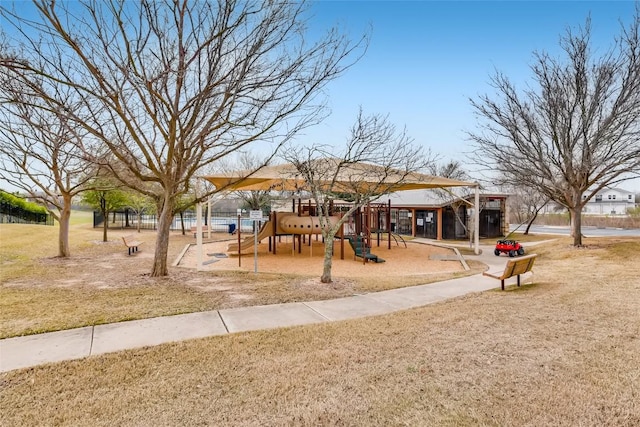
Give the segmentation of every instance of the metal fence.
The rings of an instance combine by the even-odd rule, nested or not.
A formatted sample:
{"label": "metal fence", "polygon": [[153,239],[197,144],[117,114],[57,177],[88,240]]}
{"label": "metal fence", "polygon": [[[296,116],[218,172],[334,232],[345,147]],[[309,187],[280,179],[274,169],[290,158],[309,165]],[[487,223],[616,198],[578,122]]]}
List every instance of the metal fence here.
{"label": "metal fence", "polygon": [[0,202],[0,223],[17,223],[30,224],[53,225],[54,223],[53,217],[47,213],[35,213],[6,203]]}
{"label": "metal fence", "polygon": [[[144,214],[138,215],[131,211],[119,211],[109,213],[108,223],[107,227],[110,229],[135,229],[156,230],[158,223],[157,216]],[[213,232],[227,232],[231,231],[230,225],[233,224],[233,229],[237,228],[238,217],[236,212],[212,212],[209,218],[203,217],[203,229],[207,229],[209,223]],[[174,216],[170,229],[176,231],[180,231],[184,228],[185,232],[190,232],[191,228],[196,226],[197,219],[194,212],[186,212],[182,216],[178,215]],[[241,216],[241,232],[253,232],[253,221],[249,219],[247,212]],[[104,222],[104,218],[102,214],[98,212],[93,212],[93,228],[102,227]]]}

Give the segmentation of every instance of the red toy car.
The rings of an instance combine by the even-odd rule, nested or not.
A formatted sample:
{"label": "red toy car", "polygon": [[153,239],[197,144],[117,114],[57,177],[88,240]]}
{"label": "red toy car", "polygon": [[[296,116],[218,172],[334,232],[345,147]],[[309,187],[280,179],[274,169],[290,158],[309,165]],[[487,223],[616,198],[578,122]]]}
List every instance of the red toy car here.
{"label": "red toy car", "polygon": [[516,255],[521,256],[525,254],[524,248],[521,244],[514,240],[498,240],[494,252],[495,255],[498,256],[502,253],[506,253],[511,257],[515,257]]}

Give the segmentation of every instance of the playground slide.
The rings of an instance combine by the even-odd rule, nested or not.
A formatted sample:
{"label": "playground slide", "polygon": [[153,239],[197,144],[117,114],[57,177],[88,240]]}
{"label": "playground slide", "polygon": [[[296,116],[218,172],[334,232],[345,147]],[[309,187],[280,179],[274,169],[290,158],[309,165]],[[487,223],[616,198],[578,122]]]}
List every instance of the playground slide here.
{"label": "playground slide", "polygon": [[354,252],[357,257],[364,258],[372,261],[376,263],[381,263],[385,262],[385,260],[370,252],[370,248],[363,244],[362,238],[358,236],[353,237],[347,236],[347,238]]}
{"label": "playground slide", "polygon": [[[269,237],[272,233],[271,229],[272,225],[271,221],[266,221],[261,227],[258,233],[258,242],[263,239]],[[252,234],[242,239],[240,247],[242,251],[254,247],[255,238],[253,234]],[[227,252],[238,252],[238,242],[234,243],[230,243],[227,248]]]}

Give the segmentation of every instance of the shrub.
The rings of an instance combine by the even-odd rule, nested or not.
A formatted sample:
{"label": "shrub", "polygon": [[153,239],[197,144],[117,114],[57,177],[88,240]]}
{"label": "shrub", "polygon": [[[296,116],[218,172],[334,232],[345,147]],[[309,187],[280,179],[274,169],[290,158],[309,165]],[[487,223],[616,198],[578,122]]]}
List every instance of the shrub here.
{"label": "shrub", "polygon": [[29,202],[22,198],[6,192],[0,189],[0,203],[7,205],[12,208],[16,208],[21,209],[25,211],[37,214],[47,214],[47,209],[40,205],[35,203]]}

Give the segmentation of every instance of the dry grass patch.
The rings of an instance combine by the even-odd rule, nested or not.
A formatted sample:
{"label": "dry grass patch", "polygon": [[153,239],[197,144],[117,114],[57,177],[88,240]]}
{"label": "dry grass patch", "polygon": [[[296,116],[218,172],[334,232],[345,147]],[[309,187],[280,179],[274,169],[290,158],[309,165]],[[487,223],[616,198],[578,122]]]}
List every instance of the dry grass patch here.
{"label": "dry grass patch", "polygon": [[391,425],[640,426],[640,285],[637,274],[637,257],[615,257],[619,246],[640,254],[640,240],[588,239],[587,248],[571,249],[567,239],[536,248],[539,254],[534,285],[486,292],[395,314],[345,322],[230,335],[96,357],[2,374],[0,425],[231,425]]}
{"label": "dry grass patch", "polygon": [[[422,272],[419,268],[384,274],[377,273],[380,267],[391,268],[397,263],[390,262],[386,265],[363,265],[353,261],[344,261],[363,273],[344,277],[334,273],[335,282],[328,286],[319,284],[320,274],[305,265],[321,270],[321,249],[315,249],[314,258],[295,257],[296,266],[306,262],[301,271],[305,273],[287,274],[286,264],[270,273],[253,274],[253,260],[248,256],[242,263],[252,267],[247,271],[220,271],[198,272],[194,269],[172,268],[167,278],[151,278],[148,274],[151,270],[156,232],[143,230],[139,237],[145,242],[137,254],[129,257],[120,237],[131,232],[115,229],[109,231],[109,242],[102,242],[102,230],[91,228],[91,213],[73,212],[70,239],[72,257],[67,259],[57,258],[57,227],[15,224],[0,224],[0,338],[151,317],[242,306],[328,299],[399,287],[416,285],[483,271],[480,264],[470,272]],[[188,244],[195,243],[192,234],[171,233],[168,262],[173,262]],[[422,266],[425,256],[395,247],[394,252],[414,257],[414,265]],[[214,239],[229,238],[225,233]],[[453,262],[453,266],[461,269],[460,264]]]}

